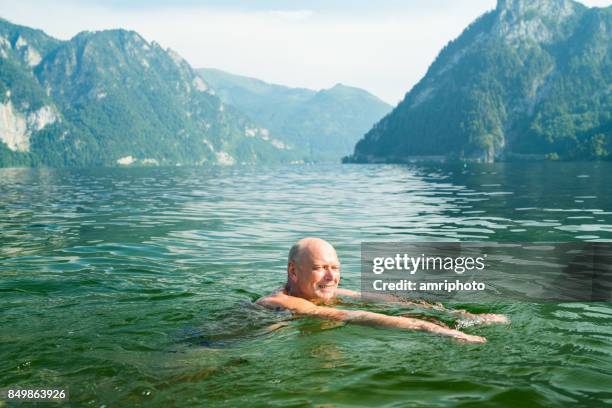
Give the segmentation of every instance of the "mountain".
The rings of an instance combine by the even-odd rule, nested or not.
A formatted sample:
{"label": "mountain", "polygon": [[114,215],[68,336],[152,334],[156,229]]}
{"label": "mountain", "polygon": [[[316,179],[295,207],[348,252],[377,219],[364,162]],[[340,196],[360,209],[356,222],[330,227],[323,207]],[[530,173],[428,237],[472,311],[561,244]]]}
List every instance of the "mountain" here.
{"label": "mountain", "polygon": [[57,40],[40,31],[16,25],[0,18],[0,166],[30,165],[79,166],[133,164],[225,164],[292,160],[294,152],[266,131],[262,131],[249,119],[235,108],[224,103],[210,91],[209,87],[183,59],[171,50],[164,50],[155,42],[149,43],[134,31],[116,30],[81,33],[67,41]]}
{"label": "mountain", "polygon": [[357,144],[353,156],[345,158],[345,162],[403,162],[418,159],[463,159],[490,162],[497,160],[528,159],[610,159],[612,150],[612,8],[589,8],[569,0],[499,0],[495,9],[481,16],[441,51],[424,76],[406,95],[402,102],[387,116],[375,125]]}
{"label": "mountain", "polygon": [[303,154],[302,158],[306,161],[331,161],[336,162],[343,156],[350,153],[358,140],[373,124],[391,110],[391,106],[369,93],[361,89],[338,84],[331,88],[319,91],[270,84],[257,79],[236,75],[214,69],[205,68],[197,70],[202,77],[225,103],[234,105],[256,122],[268,129],[285,143]]}

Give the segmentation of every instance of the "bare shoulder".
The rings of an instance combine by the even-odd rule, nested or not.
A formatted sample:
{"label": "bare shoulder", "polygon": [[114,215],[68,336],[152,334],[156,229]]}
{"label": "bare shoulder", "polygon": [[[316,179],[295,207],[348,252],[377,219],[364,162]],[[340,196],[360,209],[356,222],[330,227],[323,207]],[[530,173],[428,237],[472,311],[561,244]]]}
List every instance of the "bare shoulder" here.
{"label": "bare shoulder", "polygon": [[284,308],[283,304],[285,300],[286,295],[281,292],[277,292],[258,299],[255,303],[262,306],[275,309],[278,308]]}
{"label": "bare shoulder", "polygon": [[316,305],[305,299],[300,298],[288,295],[281,291],[275,293],[257,300],[256,303],[265,307],[272,309],[286,309],[300,313],[306,313],[310,310],[316,308]]}
{"label": "bare shoulder", "polygon": [[255,301],[256,304],[263,306],[273,308],[275,308],[279,305],[277,305],[282,298],[282,295],[285,295],[283,286],[277,288],[273,293],[262,297]]}

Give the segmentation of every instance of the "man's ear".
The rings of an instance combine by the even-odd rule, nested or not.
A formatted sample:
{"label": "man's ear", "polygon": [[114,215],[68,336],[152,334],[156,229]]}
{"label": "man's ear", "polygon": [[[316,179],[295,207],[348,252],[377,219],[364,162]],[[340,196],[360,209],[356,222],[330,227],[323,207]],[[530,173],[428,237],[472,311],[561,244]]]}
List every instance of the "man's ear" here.
{"label": "man's ear", "polygon": [[296,265],[294,261],[289,261],[288,264],[287,268],[288,278],[291,282],[296,283],[297,283],[298,279],[297,273],[297,269]]}

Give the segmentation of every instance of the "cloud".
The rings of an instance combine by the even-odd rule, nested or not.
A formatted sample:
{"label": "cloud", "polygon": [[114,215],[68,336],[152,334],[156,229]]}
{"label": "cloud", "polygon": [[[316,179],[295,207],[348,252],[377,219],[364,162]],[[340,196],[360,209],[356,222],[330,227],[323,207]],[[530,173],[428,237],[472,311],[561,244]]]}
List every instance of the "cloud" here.
{"label": "cloud", "polygon": [[275,10],[267,12],[270,16],[275,17],[281,20],[291,22],[297,22],[304,21],[308,19],[313,16],[314,12],[311,10]]}

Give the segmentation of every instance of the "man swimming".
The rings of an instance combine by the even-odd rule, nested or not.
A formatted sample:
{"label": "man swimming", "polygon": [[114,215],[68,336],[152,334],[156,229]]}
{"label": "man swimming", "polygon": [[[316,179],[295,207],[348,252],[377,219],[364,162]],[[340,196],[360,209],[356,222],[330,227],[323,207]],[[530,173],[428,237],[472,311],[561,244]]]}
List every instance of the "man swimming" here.
{"label": "man swimming", "polygon": [[[390,316],[378,313],[356,310],[342,310],[329,306],[338,296],[360,297],[361,293],[337,287],[340,281],[340,264],[335,250],[332,245],[322,239],[309,237],[300,240],[290,249],[287,270],[287,283],[274,294],[259,299],[256,303],[266,307],[287,309],[297,314],[316,316],[328,319],[365,325],[413,330],[420,330],[442,335],[449,336],[461,341],[480,343],[487,342],[484,337],[471,335],[420,319],[400,316]],[[457,315],[463,317],[472,317],[481,323],[504,323],[509,322],[505,316],[492,314],[474,315],[464,311],[452,311]],[[446,311],[442,306],[421,303],[415,305]]]}

